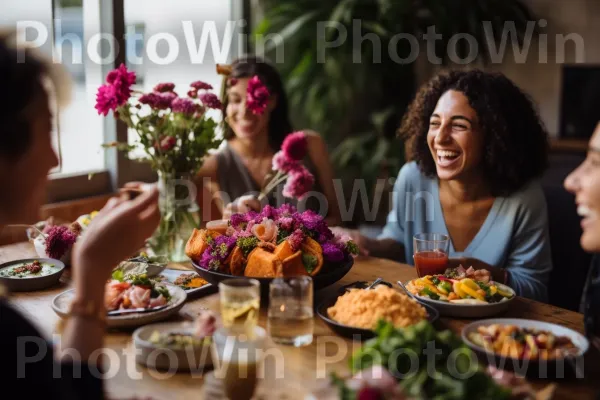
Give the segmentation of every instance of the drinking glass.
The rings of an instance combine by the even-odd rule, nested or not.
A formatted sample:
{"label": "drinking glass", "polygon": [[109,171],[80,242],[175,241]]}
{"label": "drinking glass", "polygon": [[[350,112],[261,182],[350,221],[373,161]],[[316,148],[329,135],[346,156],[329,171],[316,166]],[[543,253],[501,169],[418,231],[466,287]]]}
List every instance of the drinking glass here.
{"label": "drinking glass", "polygon": [[413,236],[413,241],[414,261],[418,276],[422,277],[427,275],[442,274],[448,266],[449,238],[447,235],[436,233],[420,233]]}
{"label": "drinking glass", "polygon": [[232,333],[245,334],[250,334],[257,325],[260,305],[260,283],[255,279],[240,279],[227,279],[220,282],[219,287],[221,311],[223,326],[229,329]]}
{"label": "drinking glass", "polygon": [[215,362],[215,377],[222,380],[226,396],[230,400],[249,400],[253,397],[258,381],[258,374],[264,355],[266,335],[264,328],[256,326],[249,331],[250,335],[242,334],[224,327],[217,329],[213,335],[213,344],[212,349]]}
{"label": "drinking glass", "polygon": [[296,347],[308,345],[313,342],[313,282],[311,277],[305,276],[297,276],[299,277],[279,278],[274,279],[270,284],[270,290],[268,314],[268,332],[274,342],[281,344],[292,345]]}

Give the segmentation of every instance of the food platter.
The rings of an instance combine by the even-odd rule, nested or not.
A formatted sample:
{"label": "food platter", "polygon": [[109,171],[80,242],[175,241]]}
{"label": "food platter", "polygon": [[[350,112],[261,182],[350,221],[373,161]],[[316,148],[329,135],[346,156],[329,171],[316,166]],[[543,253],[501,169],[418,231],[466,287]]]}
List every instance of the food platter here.
{"label": "food platter", "polygon": [[[331,307],[335,305],[339,297],[344,294],[345,290],[343,290],[334,296],[331,296],[322,302],[316,309],[317,314],[334,332],[342,336],[356,340],[366,340],[376,336],[376,332],[371,329],[366,329],[352,326],[341,323],[335,320],[329,315],[328,310]],[[425,310],[427,314],[427,320],[431,323],[433,323],[439,319],[439,312],[434,308],[424,303],[418,302]]]}
{"label": "food platter", "polygon": [[[589,348],[589,342],[585,336],[573,330],[563,326],[546,322],[533,320],[508,318],[495,318],[476,321],[465,326],[461,333],[464,343],[472,349],[485,361],[489,364],[493,364],[501,368],[528,375],[535,374],[543,370],[550,375],[557,374],[563,374],[569,370],[572,372],[578,368],[576,360],[584,355]],[[480,328],[485,328],[493,325],[510,326],[529,331],[548,333],[558,338],[567,338],[576,347],[562,357],[543,359],[532,357],[513,357],[496,352],[484,347],[475,341],[473,334],[477,334]]]}
{"label": "food platter", "polygon": [[[321,289],[331,285],[337,282],[345,276],[351,269],[354,263],[354,259],[350,257],[345,261],[337,265],[324,265],[323,272],[313,277],[313,284],[315,290]],[[218,285],[218,283],[226,279],[237,278],[245,278],[215,271],[207,270],[199,266],[196,262],[192,261],[192,264],[199,275],[213,285]],[[258,280],[261,286],[261,290],[264,294],[268,292],[269,285],[274,278],[251,278]]]}
{"label": "food platter", "polygon": [[506,311],[510,306],[516,297],[515,291],[507,285],[489,280],[489,272],[485,270],[479,270],[475,271],[470,268],[465,272],[463,268],[460,276],[454,276],[456,270],[447,270],[446,274],[430,275],[410,280],[404,284],[408,291],[420,301],[437,309],[442,316],[449,316],[461,318],[478,318],[494,316]]}
{"label": "food platter", "polygon": [[[177,313],[183,306],[187,296],[185,291],[179,287],[165,283],[165,286],[168,290],[171,298],[166,307],[160,309],[156,311],[148,311],[137,313],[133,313],[115,316],[107,316],[107,326],[111,328],[130,328],[137,327],[151,323],[164,320]],[[62,318],[67,318],[70,306],[74,298],[76,292],[72,289],[64,292],[56,296],[52,301],[52,309]]]}
{"label": "food platter", "polygon": [[203,370],[213,365],[211,350],[211,340],[209,338],[193,345],[179,346],[170,346],[157,344],[154,338],[158,335],[167,335],[172,333],[186,335],[192,335],[194,328],[192,322],[184,322],[180,323],[160,323],[147,325],[139,328],[133,333],[133,341],[136,351],[136,362],[151,368],[174,371],[192,371]]}
{"label": "food platter", "polygon": [[[170,269],[166,268],[158,275],[154,278],[163,282],[178,286],[176,282],[182,277],[187,276],[191,274],[195,274],[199,277],[197,273],[193,271],[188,271]],[[179,286],[184,289],[188,297],[195,296],[199,296],[203,294],[209,294],[214,292],[218,289],[210,283],[208,283],[200,287],[191,287]]]}
{"label": "food platter", "polygon": [[[65,264],[59,260],[48,258],[29,258],[27,259],[16,260],[0,264],[0,284],[4,285],[9,290],[14,292],[21,291],[32,291],[44,289],[58,284],[65,268]],[[40,272],[25,271],[21,273],[16,272],[22,267],[31,266],[35,266]]]}

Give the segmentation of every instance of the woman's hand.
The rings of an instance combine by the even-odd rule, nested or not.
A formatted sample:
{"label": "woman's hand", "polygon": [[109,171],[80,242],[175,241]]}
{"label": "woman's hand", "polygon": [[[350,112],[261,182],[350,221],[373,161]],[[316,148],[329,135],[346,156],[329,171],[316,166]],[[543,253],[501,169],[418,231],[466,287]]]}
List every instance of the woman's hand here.
{"label": "woman's hand", "polygon": [[144,246],[146,239],[151,236],[158,224],[160,216],[158,205],[158,191],[156,185],[146,187],[134,200],[127,200],[123,198],[111,198],[99,213],[74,247],[73,256],[73,263],[75,283],[78,292],[80,293],[104,291],[104,281],[109,278],[111,270],[119,263]]}
{"label": "woman's hand", "polygon": [[339,235],[341,236],[345,235],[349,236],[354,243],[358,246],[359,250],[359,255],[365,256],[369,256],[369,250],[372,239],[364,236],[356,229],[348,229],[340,227],[332,227],[331,230],[335,235]]}
{"label": "woman's hand", "polygon": [[231,215],[238,213],[244,213],[252,210],[258,212],[261,210],[262,206],[260,202],[255,196],[251,195],[245,195],[236,199],[232,202],[227,205],[223,211],[223,219],[230,219]]}

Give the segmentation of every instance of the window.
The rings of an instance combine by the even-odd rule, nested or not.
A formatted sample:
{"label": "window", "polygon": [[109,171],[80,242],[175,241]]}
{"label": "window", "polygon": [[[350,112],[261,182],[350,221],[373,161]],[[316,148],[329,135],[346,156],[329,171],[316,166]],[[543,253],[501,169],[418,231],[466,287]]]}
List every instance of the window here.
{"label": "window", "polygon": [[[95,2],[78,0],[0,0],[0,28],[17,29],[18,22],[31,21],[25,40],[36,40],[36,31],[46,31],[48,36],[39,49],[67,68],[73,79],[72,100],[69,106],[60,111],[53,134],[55,143],[61,157],[61,164],[51,175],[49,202],[103,193],[113,190],[127,180],[141,179],[148,176],[147,170],[104,151],[100,145],[116,138],[134,137],[135,133],[127,135],[116,128],[114,120],[98,115],[94,107],[97,88],[102,83],[107,72],[124,59],[128,66],[137,72],[139,90],[150,90],[156,83],[167,81],[177,84],[180,94],[184,94],[192,80],[202,80],[212,84],[218,94],[222,81],[215,71],[215,63],[229,62],[238,55],[245,44],[245,38],[241,35],[245,27],[234,22],[243,18],[242,6],[246,3],[238,0],[174,0],[167,2],[160,0],[104,0]],[[120,33],[125,33],[124,50],[118,53],[114,64],[104,65],[94,62],[90,54],[95,53],[100,57],[107,57],[106,48],[90,46],[90,39],[100,33],[115,34],[118,42]],[[215,26],[219,44],[216,48],[209,39],[203,59],[192,62],[183,26],[189,20],[194,30],[194,39],[198,47],[203,30]],[[177,39],[179,55],[172,61],[163,65],[153,62],[153,56],[165,58],[170,50],[166,40],[156,39],[169,34]],[[234,23],[234,33],[227,52],[217,47],[224,45],[224,33],[230,23]],[[152,36],[156,42],[154,47],[148,45]],[[148,47],[156,48],[155,52],[149,55]],[[95,172],[93,179],[87,179],[90,172]]]}

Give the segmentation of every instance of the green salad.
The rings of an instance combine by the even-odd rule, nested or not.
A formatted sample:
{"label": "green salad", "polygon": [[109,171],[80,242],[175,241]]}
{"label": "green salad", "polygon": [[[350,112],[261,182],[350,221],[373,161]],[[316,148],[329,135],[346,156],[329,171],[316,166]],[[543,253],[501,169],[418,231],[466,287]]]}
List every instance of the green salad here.
{"label": "green salad", "polygon": [[[438,331],[426,320],[406,328],[397,329],[391,324],[381,320],[376,329],[377,337],[368,341],[351,356],[350,367],[353,374],[370,368],[376,365],[380,365],[389,372],[397,382],[397,387],[407,398],[414,399],[464,400],[471,399],[508,399],[511,395],[510,389],[500,386],[489,376],[478,362],[474,353],[450,330]],[[361,397],[359,391],[348,386],[346,381],[334,376],[333,381],[339,390],[340,398],[344,400],[355,400]],[[379,398],[385,399],[383,392]]]}

